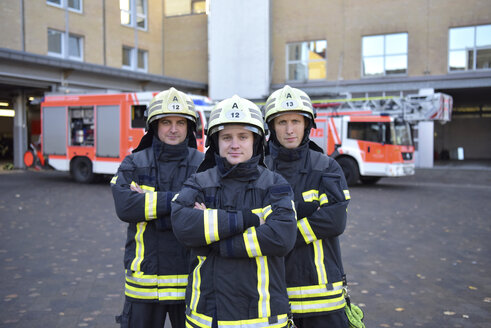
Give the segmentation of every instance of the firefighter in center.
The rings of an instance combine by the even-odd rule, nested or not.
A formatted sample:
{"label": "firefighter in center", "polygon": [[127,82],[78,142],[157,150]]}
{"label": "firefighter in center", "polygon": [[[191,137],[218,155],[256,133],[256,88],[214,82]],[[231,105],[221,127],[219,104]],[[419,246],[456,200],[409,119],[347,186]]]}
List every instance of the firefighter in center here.
{"label": "firefighter in center", "polygon": [[168,314],[173,328],[185,328],[185,292],[189,267],[189,251],[178,242],[172,230],[170,213],[172,197],[181,189],[185,180],[195,173],[203,158],[203,154],[197,151],[195,135],[197,116],[193,101],[183,92],[171,88],[156,95],[149,104],[146,126],[147,132],[136,149],[123,160],[116,174],[111,181],[111,186],[117,215],[123,221],[128,223],[126,244],[124,257],[125,277],[125,302],[123,312],[117,319],[122,328],[162,328]]}
{"label": "firefighter in center", "polygon": [[310,129],[315,126],[315,116],[310,98],[305,92],[287,85],[272,93],[265,103],[265,119],[270,131],[266,161],[268,168],[282,175],[293,188],[297,219],[297,230],[295,248],[285,257],[287,289],[294,321],[298,328],[339,327],[348,327],[348,320],[344,309],[346,304],[343,292],[344,273],[341,256],[339,237],[345,230],[347,217],[347,208],[350,196],[343,171],[335,160],[323,154],[321,149],[309,139]]}
{"label": "firefighter in center", "polygon": [[186,246],[192,248],[191,267],[186,295],[186,327],[194,328],[231,327],[253,328],[258,327],[288,327],[289,304],[285,281],[284,257],[292,248],[295,242],[296,226],[292,189],[280,175],[271,171],[264,166],[264,125],[260,109],[250,101],[238,96],[234,96],[216,104],[210,115],[207,143],[209,147],[204,160],[197,173],[185,182],[184,186],[172,203],[172,224],[177,238]]}

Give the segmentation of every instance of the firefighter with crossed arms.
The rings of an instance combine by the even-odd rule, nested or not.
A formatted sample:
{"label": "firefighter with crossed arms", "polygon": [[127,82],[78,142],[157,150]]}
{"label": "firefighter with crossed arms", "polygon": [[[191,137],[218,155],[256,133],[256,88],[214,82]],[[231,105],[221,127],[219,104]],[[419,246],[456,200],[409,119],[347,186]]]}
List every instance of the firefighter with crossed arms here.
{"label": "firefighter with crossed arms", "polygon": [[117,215],[123,221],[128,223],[124,260],[125,274],[125,302],[123,312],[117,319],[123,328],[146,327],[163,327],[168,313],[173,328],[185,328],[185,292],[189,267],[189,251],[178,242],[173,232],[171,222],[171,200],[183,185],[184,181],[194,173],[203,159],[203,154],[197,151],[195,135],[197,116],[193,101],[183,92],[171,88],[156,95],[149,104],[146,126],[147,133],[143,136],[138,147],[123,160],[116,174],[111,181],[111,186]]}
{"label": "firefighter with crossed arms", "polygon": [[347,216],[347,208],[350,196],[343,171],[335,160],[323,154],[321,149],[309,139],[310,129],[315,126],[313,106],[309,97],[305,92],[287,85],[269,96],[264,107],[265,117],[270,133],[266,163],[270,169],[282,175],[289,183],[293,189],[297,216],[297,234],[294,249],[285,257],[287,289],[294,321],[298,328],[339,327],[348,327],[348,320],[344,309],[346,304],[343,289],[344,275],[340,249],[339,236],[345,231]]}
{"label": "firefighter with crossed arms", "polygon": [[172,203],[172,225],[178,240],[192,249],[191,268],[186,295],[186,327],[194,328],[233,327],[249,328],[264,327],[288,327],[289,304],[285,281],[284,257],[294,246],[296,235],[296,224],[292,190],[285,179],[264,167],[264,124],[261,111],[253,102],[237,96],[233,96],[217,104],[211,112],[207,135],[208,150],[198,172],[185,182],[184,186]]}

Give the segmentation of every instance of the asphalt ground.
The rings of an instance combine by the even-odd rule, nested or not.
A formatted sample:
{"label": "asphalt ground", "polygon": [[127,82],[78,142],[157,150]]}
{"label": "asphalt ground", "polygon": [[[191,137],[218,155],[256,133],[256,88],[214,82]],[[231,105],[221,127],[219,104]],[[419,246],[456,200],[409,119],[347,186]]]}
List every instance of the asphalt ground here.
{"label": "asphalt ground", "polygon": [[[377,185],[352,187],[347,228],[341,239],[345,270],[348,277],[351,299],[365,311],[365,327],[491,327],[491,170],[453,168],[418,169],[415,176],[393,179],[382,179]],[[74,183],[67,174],[53,171],[30,171],[15,170],[0,172],[0,300],[0,327],[117,327],[113,317],[121,312],[123,301],[123,248],[127,226],[116,217],[108,179],[87,185]]]}

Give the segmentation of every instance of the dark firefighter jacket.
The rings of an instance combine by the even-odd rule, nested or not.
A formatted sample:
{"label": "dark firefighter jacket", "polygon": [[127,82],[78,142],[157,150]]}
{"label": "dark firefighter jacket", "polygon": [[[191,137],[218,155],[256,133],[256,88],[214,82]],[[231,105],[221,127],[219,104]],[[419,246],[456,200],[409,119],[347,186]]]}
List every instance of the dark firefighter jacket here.
{"label": "dark firefighter jacket", "polygon": [[294,316],[301,317],[326,314],[344,308],[345,302],[343,295],[343,277],[344,273],[338,237],[344,232],[347,218],[347,208],[350,197],[346,181],[342,170],[335,160],[319,152],[309,149],[308,142],[295,149],[288,149],[278,146],[270,140],[269,145],[270,154],[266,158],[266,164],[272,170],[282,175],[290,184],[294,191],[294,198],[297,211],[297,236],[294,249],[286,257],[286,278],[291,308]]}
{"label": "dark firefighter jacket", "polygon": [[[212,327],[212,322],[216,322],[218,327],[286,327],[289,308],[284,272],[284,257],[292,248],[295,242],[296,222],[293,204],[293,193],[286,181],[278,174],[258,165],[259,155],[248,161],[226,169],[220,163],[224,158],[217,158],[217,166],[196,174],[187,181],[172,204],[172,222],[177,238],[188,247],[192,248],[191,259],[192,263],[186,295],[187,310],[186,315],[187,327]],[[195,202],[205,203],[207,210],[193,209]],[[263,218],[266,223],[259,225],[259,217]]]}
{"label": "dark firefighter jacket", "polygon": [[[185,291],[189,269],[189,252],[177,240],[173,233],[170,219],[171,203],[172,198],[182,187],[184,181],[194,173],[203,159],[203,154],[183,143],[178,145],[168,145],[161,142],[154,136],[152,146],[127,156],[123,161],[111,182],[111,186],[117,214],[120,219],[128,223],[124,260],[126,274],[125,293],[126,297],[132,301],[149,302],[182,303],[185,297]],[[140,193],[130,190],[130,184],[137,184],[146,192]]]}

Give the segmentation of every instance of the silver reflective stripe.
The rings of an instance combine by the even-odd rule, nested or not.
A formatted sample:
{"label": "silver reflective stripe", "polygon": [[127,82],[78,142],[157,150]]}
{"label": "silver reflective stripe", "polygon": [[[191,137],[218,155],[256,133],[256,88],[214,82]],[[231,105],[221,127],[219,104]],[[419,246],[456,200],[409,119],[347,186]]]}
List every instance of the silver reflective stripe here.
{"label": "silver reflective stripe", "polygon": [[253,229],[248,229],[246,233],[246,236],[248,244],[248,245],[245,246],[250,250],[252,257],[256,257],[261,256],[258,249],[257,250],[256,245],[254,241],[254,233]]}
{"label": "silver reflective stripe", "polygon": [[316,236],[311,233],[310,225],[308,223],[305,217],[299,221],[297,221],[300,226],[301,226],[303,234],[305,238],[307,243],[311,243],[316,240]]}
{"label": "silver reflective stripe", "polygon": [[166,291],[166,289],[159,289],[158,294],[159,299],[168,298],[176,299],[177,298],[184,298],[185,296],[185,288],[183,288],[179,290],[174,290]]}
{"label": "silver reflective stripe", "polygon": [[157,279],[156,277],[150,278],[138,277],[132,276],[129,274],[127,274],[126,277],[127,278],[126,280],[130,282],[133,282],[137,284],[157,284]]}
{"label": "silver reflective stripe", "polygon": [[204,211],[204,223],[205,235],[206,243],[209,244],[218,240],[218,236],[217,215],[217,210],[215,209],[208,209]]}
{"label": "silver reflective stripe", "polygon": [[212,323],[212,318],[202,315],[197,315],[191,311],[191,313],[186,315],[188,320],[192,322],[192,323],[200,326],[211,327]]}
{"label": "silver reflective stripe", "polygon": [[258,287],[257,285],[259,296],[258,309],[258,313],[259,317],[270,316],[270,305],[269,282],[269,275],[268,268],[267,257],[256,257],[258,282]]}
{"label": "silver reflective stripe", "polygon": [[332,290],[328,290],[325,285],[313,286],[310,287],[288,288],[287,289],[288,296],[294,298],[301,298],[326,296],[338,293],[342,291],[342,283],[337,284],[333,284]]}
{"label": "silver reflective stripe", "polygon": [[300,302],[290,302],[291,308],[293,312],[302,313],[307,312],[311,312],[317,310],[332,311],[341,308],[345,305],[345,301],[344,297],[343,297],[333,299],[331,303],[327,300],[318,301]]}
{"label": "silver reflective stripe", "polygon": [[327,276],[324,263],[324,252],[322,242],[322,240],[317,240],[313,242],[315,261],[315,263],[318,275],[319,284],[326,284],[328,283]]}
{"label": "silver reflective stripe", "polygon": [[157,218],[156,208],[157,194],[156,192],[149,191],[145,191],[146,215],[146,220],[152,220]]}
{"label": "silver reflective stripe", "polygon": [[159,285],[162,284],[176,284],[174,285],[181,284],[187,284],[187,277],[178,277],[172,276],[170,277],[159,277],[158,280]]}

